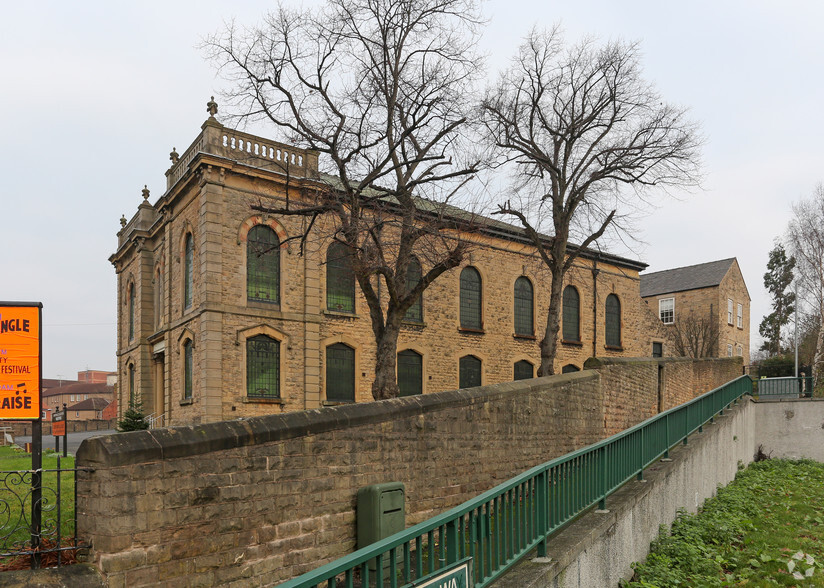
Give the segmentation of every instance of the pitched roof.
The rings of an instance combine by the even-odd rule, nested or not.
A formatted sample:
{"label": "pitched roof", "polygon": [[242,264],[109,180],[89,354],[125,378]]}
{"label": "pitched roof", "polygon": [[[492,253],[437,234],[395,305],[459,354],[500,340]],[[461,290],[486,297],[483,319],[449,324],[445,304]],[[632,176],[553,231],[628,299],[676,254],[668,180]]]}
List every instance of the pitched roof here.
{"label": "pitched roof", "polygon": [[67,408],[72,411],[91,410],[99,411],[105,409],[109,405],[110,401],[103,398],[94,397],[82,401]]}
{"label": "pitched roof", "polygon": [[641,297],[645,297],[717,286],[719,285],[736,259],[730,258],[722,260],[645,274],[641,274],[640,291]]}
{"label": "pitched roof", "polygon": [[114,388],[104,383],[94,383],[77,382],[55,388],[44,389],[42,396],[49,397],[57,395],[72,394],[113,394]]}

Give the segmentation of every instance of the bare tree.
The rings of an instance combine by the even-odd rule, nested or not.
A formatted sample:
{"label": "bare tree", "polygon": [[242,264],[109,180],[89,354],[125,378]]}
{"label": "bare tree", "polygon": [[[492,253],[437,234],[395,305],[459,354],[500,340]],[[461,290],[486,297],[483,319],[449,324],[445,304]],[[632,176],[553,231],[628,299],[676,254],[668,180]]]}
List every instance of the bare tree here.
{"label": "bare tree", "polygon": [[496,214],[511,215],[520,221],[550,271],[552,280],[545,333],[541,342],[541,375],[554,374],[564,277],[582,251],[593,246],[609,230],[622,229],[620,205],[631,206],[656,188],[696,185],[700,174],[699,149],[701,141],[696,125],[689,121],[684,110],[664,103],[656,91],[641,78],[638,46],[615,41],[600,46],[589,40],[567,48],[556,29],[549,32],[532,32],[497,85],[486,93],[482,108],[482,122],[489,138],[497,151],[500,163],[513,171],[512,197],[499,205]]}
{"label": "bare tree", "polygon": [[706,316],[700,316],[691,311],[686,317],[679,317],[678,321],[672,325],[673,339],[673,345],[678,356],[697,358],[717,357],[717,353],[720,335],[720,331],[718,319],[711,310]]}
{"label": "bare tree", "polygon": [[[398,396],[395,366],[399,329],[407,311],[437,277],[460,264],[467,250],[467,242],[455,238],[456,221],[444,204],[477,173],[480,164],[464,134],[472,107],[471,99],[481,63],[474,53],[479,22],[476,0],[330,0],[323,9],[296,11],[282,7],[267,17],[264,27],[240,32],[234,27],[206,41],[212,57],[234,85],[228,97],[240,121],[263,119],[275,124],[294,143],[320,152],[322,169],[331,175],[310,201],[263,210],[270,213],[308,217],[304,239],[318,226],[314,221],[321,216],[334,218],[334,238],[348,248],[353,272],[368,305],[376,347],[375,377],[372,389],[375,399]],[[424,268],[417,283],[407,280],[407,272],[414,255]],[[379,297],[380,284],[386,288]]]}
{"label": "bare tree", "polygon": [[819,325],[812,368],[816,395],[821,395],[824,390],[824,373],[821,368],[824,357],[824,317],[824,185],[819,183],[810,199],[801,201],[793,205],[793,218],[789,223],[787,239],[789,248],[796,261],[796,271],[803,294],[803,300],[811,310],[809,314],[818,317]]}

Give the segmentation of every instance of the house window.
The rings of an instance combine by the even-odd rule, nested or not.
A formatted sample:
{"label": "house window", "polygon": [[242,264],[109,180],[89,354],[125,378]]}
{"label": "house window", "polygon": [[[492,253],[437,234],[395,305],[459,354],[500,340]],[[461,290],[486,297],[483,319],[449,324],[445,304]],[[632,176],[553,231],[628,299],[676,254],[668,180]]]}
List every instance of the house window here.
{"label": "house window", "polygon": [[652,347],[652,357],[663,357],[663,343],[659,342],[653,342]]}
{"label": "house window", "polygon": [[461,357],[459,363],[459,389],[481,386],[482,380],[482,363],[480,359],[472,355]]}
{"label": "house window", "polygon": [[128,337],[129,341],[134,341],[135,323],[135,289],[134,284],[129,284],[128,301],[128,328],[129,332]]}
{"label": "house window", "polygon": [[562,374],[568,373],[572,373],[580,371],[579,367],[573,364],[568,364],[562,367]]}
{"label": "house window", "polygon": [[534,335],[533,306],[533,290],[531,282],[528,278],[521,276],[516,280],[514,288],[514,313],[515,335],[530,336]]}
{"label": "house window", "polygon": [[73,402],[75,401],[75,395],[70,395],[70,401]]}
{"label": "house window", "polygon": [[400,396],[409,396],[422,394],[423,373],[422,366],[422,355],[410,349],[398,352],[397,361],[397,371],[398,385],[400,392]]}
{"label": "house window", "polygon": [[184,364],[183,385],[183,399],[192,399],[193,385],[193,344],[190,338],[183,343]]}
{"label": "house window", "polygon": [[580,306],[579,294],[576,288],[572,286],[567,286],[563,292],[563,309],[562,336],[563,340],[567,341],[580,342],[579,312]]}
{"label": "house window", "polygon": [[280,345],[279,341],[265,335],[257,335],[246,340],[246,367],[247,397],[252,398],[275,399],[280,397],[279,386]]}
{"label": "house window", "polygon": [[737,327],[739,328],[743,328],[743,304],[739,303],[738,305],[737,303]]}
{"label": "house window", "polygon": [[733,355],[733,346],[732,344],[728,344],[727,347],[727,355],[728,357],[732,357]]}
{"label": "house window", "polygon": [[605,341],[607,346],[620,347],[621,343],[621,306],[618,297],[614,294],[607,295],[605,306]]}
{"label": "house window", "polygon": [[256,225],[249,230],[247,240],[247,300],[274,303],[279,303],[280,261],[280,241],[272,228],[266,225]]}
{"label": "house window", "polygon": [[[406,281],[407,289],[410,290],[417,286],[420,282],[422,277],[422,271],[420,263],[415,257],[411,257],[407,270]],[[422,297],[418,296],[416,300],[407,311],[404,320],[412,322],[423,323],[422,301]]]}
{"label": "house window", "polygon": [[465,267],[460,274],[460,324],[462,328],[477,330],[482,330],[482,315],[481,311],[482,299],[482,287],[480,274],[474,267]]}
{"label": "house window", "polygon": [[184,277],[184,309],[188,309],[192,307],[193,285],[193,238],[191,233],[187,233],[185,240]]}
{"label": "house window", "polygon": [[733,324],[733,308],[734,304],[732,299],[728,299],[728,324],[731,325]]}
{"label": "house window", "polygon": [[674,324],[674,298],[667,298],[665,299],[659,299],[659,316],[661,321],[665,324]]}
{"label": "house window", "polygon": [[349,250],[346,245],[334,241],[327,249],[326,283],[327,297],[327,309],[331,311],[349,313],[355,313],[355,280]]}
{"label": "house window", "polygon": [[351,347],[342,343],[337,343],[326,347],[326,399],[330,402],[355,402],[355,350]]}
{"label": "house window", "polygon": [[518,380],[531,379],[534,377],[534,366],[530,362],[525,360],[521,360],[514,364],[514,380]]}
{"label": "house window", "polygon": [[736,349],[736,355],[739,356],[743,356],[743,346],[739,344]]}

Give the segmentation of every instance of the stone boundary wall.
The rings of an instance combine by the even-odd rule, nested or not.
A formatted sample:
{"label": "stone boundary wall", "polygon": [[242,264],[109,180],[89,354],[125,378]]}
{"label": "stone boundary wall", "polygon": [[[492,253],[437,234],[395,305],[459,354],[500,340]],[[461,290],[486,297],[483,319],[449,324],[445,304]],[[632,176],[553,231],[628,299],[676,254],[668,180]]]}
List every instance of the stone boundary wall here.
{"label": "stone boundary wall", "polygon": [[[67,422],[67,432],[71,433],[78,432],[113,430],[117,428],[117,419],[103,420],[98,419],[92,420],[73,420],[69,419]],[[4,426],[8,426],[12,428],[12,433],[14,437],[23,436],[31,436],[32,432],[32,421],[8,421],[1,424]],[[44,438],[51,435],[51,427],[52,423],[49,421],[43,421],[42,426],[42,432],[44,439],[44,445],[48,444]]]}
{"label": "stone boundary wall", "polygon": [[800,459],[804,458],[824,462],[824,398],[768,400],[762,397],[757,403],[756,426],[758,433],[757,443],[761,445],[764,453],[774,458]]}
{"label": "stone boundary wall", "polygon": [[[741,367],[739,360],[609,360],[577,373],[427,395],[192,426],[134,432],[84,440],[77,454],[77,465],[94,471],[78,473],[78,523],[80,536],[93,542],[91,557],[112,587],[161,586],[259,586],[287,579],[352,551],[355,547],[355,505],[357,489],[370,484],[401,480],[406,486],[407,525],[415,524],[464,501],[535,465],[600,440],[616,427],[635,424],[675,400],[669,396],[689,385],[693,373],[705,373],[704,361],[719,363],[709,372],[722,378],[705,389],[692,389],[695,396],[739,376]],[[659,365],[664,375],[659,392]]]}
{"label": "stone boundary wall", "polygon": [[756,438],[760,438],[756,415],[761,407],[748,398],[704,427],[704,432],[691,434],[687,446],[679,445],[670,451],[670,460],[661,460],[644,471],[644,481],[631,481],[606,500],[607,512],[590,511],[548,541],[547,558],[523,560],[492,585],[496,588],[576,588],[582,586],[602,587],[619,586],[620,579],[629,580],[633,574],[631,563],[645,559],[651,543],[658,535],[660,526],[672,524],[679,508],[694,512],[707,499],[715,495],[717,487],[725,485],[733,480],[740,464],[744,466],[752,462]]}

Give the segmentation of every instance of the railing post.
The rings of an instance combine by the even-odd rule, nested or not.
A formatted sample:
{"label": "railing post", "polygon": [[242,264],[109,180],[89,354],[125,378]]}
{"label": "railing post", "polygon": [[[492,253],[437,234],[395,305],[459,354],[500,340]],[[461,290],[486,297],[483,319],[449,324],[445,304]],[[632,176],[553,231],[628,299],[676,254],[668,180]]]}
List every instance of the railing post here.
{"label": "railing post", "polygon": [[549,494],[548,483],[548,470],[544,470],[538,477],[538,485],[536,498],[538,501],[538,532],[541,538],[537,546],[537,555],[542,558],[547,556],[547,536],[549,528],[548,521],[548,498]]}
{"label": "railing post", "polygon": [[669,414],[665,414],[665,447],[664,458],[669,459],[670,435],[670,431]]}
{"label": "railing post", "polygon": [[645,434],[644,436],[645,429],[641,428],[639,432],[640,433],[639,454],[639,470],[636,476],[638,481],[643,481],[644,459],[644,448]]}
{"label": "railing post", "polygon": [[446,563],[451,564],[458,561],[458,531],[457,520],[454,519],[446,523]]}
{"label": "railing post", "polygon": [[601,467],[600,496],[598,508],[600,510],[606,510],[605,501],[608,489],[608,470],[607,449],[606,444],[600,448],[601,460]]}

